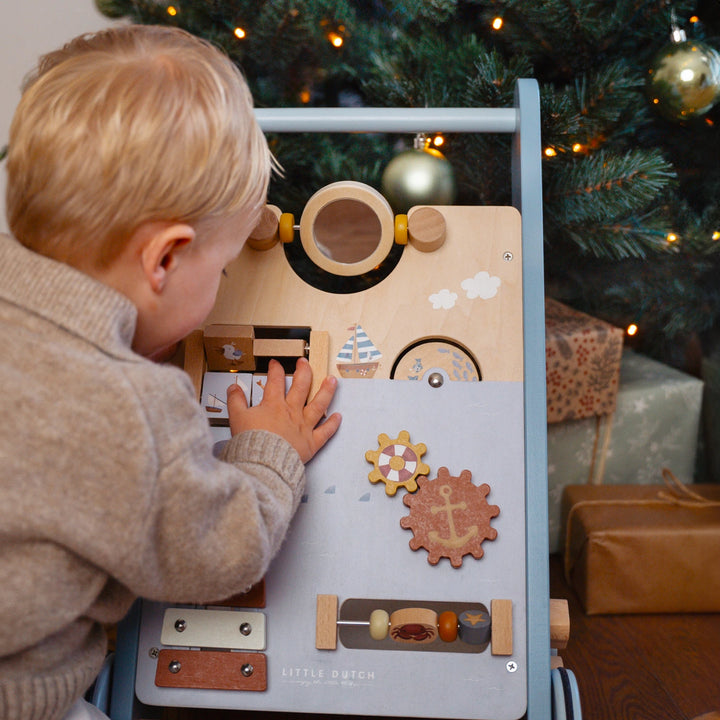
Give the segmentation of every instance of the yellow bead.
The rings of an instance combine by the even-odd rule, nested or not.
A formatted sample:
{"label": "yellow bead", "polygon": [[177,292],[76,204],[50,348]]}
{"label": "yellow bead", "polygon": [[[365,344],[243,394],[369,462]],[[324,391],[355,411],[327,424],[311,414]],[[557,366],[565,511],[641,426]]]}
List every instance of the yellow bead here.
{"label": "yellow bead", "polygon": [[387,637],[389,628],[389,615],[385,610],[377,609],[372,611],[369,621],[369,632],[372,639],[380,641]]}

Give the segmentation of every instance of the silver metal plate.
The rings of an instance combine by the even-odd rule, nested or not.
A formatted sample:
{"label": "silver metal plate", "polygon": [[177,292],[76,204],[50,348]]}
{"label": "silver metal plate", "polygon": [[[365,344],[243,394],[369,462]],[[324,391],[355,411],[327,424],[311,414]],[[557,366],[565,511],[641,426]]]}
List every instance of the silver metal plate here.
{"label": "silver metal plate", "polygon": [[264,613],[227,610],[211,610],[187,608],[167,608],[164,614],[161,635],[162,645],[202,648],[212,648],[246,650],[264,650],[266,646],[266,626]]}

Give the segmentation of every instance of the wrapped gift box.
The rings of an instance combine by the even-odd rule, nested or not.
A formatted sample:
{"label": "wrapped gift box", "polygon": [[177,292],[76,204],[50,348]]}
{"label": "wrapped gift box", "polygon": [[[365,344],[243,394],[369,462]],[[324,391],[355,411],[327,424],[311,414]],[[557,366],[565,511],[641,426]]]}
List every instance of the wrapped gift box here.
{"label": "wrapped gift box", "polygon": [[703,381],[629,350],[625,350],[622,357],[619,388],[615,413],[609,415],[548,425],[548,465],[550,550],[554,552],[562,548],[560,503],[564,486],[573,484],[647,484],[660,482],[663,467],[671,468],[678,477],[690,480],[694,474],[703,392]]}
{"label": "wrapped gift box", "polygon": [[[671,491],[665,485],[567,486],[563,495],[563,515],[566,529],[565,568],[568,581],[574,588],[588,614],[629,613],[719,612],[720,605],[720,484],[687,485],[685,492]],[[687,493],[694,493],[704,499],[697,499]]]}
{"label": "wrapped gift box", "polygon": [[621,329],[548,298],[545,305],[546,327],[546,357],[548,422],[553,423],[571,419],[577,419],[610,413],[615,409],[624,333]]}

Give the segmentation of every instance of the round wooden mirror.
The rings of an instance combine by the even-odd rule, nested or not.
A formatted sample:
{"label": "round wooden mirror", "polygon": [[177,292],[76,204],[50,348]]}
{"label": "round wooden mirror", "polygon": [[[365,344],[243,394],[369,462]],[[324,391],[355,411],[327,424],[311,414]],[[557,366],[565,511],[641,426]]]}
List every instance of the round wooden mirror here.
{"label": "round wooden mirror", "polygon": [[305,206],[300,224],[300,238],[308,257],[319,267],[335,275],[346,276],[362,275],[376,267],[384,260],[392,248],[394,240],[394,218],[390,206],[381,194],[366,184],[350,181],[332,183],[314,194]]}

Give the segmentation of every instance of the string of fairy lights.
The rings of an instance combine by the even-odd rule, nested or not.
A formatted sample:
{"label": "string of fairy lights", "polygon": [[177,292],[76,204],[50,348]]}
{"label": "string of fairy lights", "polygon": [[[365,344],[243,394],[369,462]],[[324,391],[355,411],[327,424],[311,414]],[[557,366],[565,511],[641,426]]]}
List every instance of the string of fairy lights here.
{"label": "string of fairy lights", "polygon": [[[345,25],[329,20],[323,20],[321,24],[327,40],[334,48],[341,49],[345,44],[347,33]],[[586,143],[576,142],[570,146],[570,151],[575,154],[589,154],[601,144],[590,141]],[[440,132],[426,137],[424,146],[439,148],[444,145],[445,139]],[[549,160],[568,151],[565,147],[548,145],[543,150],[544,157]],[[241,25],[232,25],[231,30],[232,34],[236,39],[241,41],[247,39],[247,31]],[[504,26],[504,18],[498,15],[492,18],[489,25],[494,32],[500,32]],[[668,232],[665,238],[669,246],[680,242],[680,236],[674,232]],[[169,16],[176,17],[180,12],[179,4],[169,4],[166,9]],[[640,331],[636,323],[631,323],[626,329],[627,336],[634,336]],[[300,92],[300,101],[304,104],[309,103],[311,98],[310,92],[306,90]],[[720,230],[714,230],[711,236],[712,242],[720,241]],[[692,26],[700,21],[698,16],[694,15],[688,21]],[[704,122],[712,127],[713,121],[709,118],[705,118]]]}

